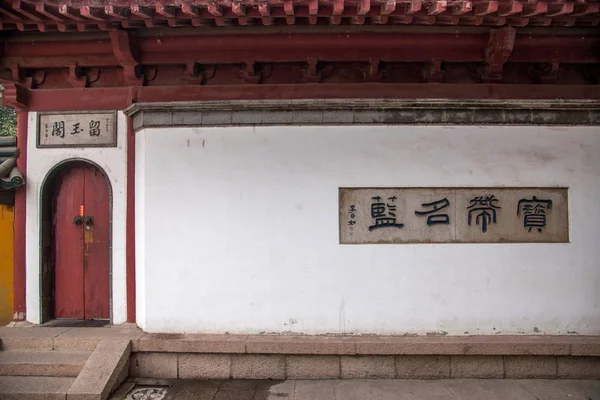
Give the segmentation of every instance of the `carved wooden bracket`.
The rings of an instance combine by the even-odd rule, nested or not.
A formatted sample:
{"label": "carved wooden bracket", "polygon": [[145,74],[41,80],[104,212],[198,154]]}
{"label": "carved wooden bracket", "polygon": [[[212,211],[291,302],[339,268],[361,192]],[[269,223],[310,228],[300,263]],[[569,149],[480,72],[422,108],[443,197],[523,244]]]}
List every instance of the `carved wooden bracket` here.
{"label": "carved wooden bracket", "polygon": [[540,64],[531,68],[530,71],[530,76],[538,83],[547,84],[557,82],[560,64],[560,61],[557,59],[553,59],[546,63]]}
{"label": "carved wooden bracket", "polygon": [[486,63],[482,77],[482,81],[499,81],[502,79],[503,67],[513,51],[516,33],[515,28],[508,26],[500,29],[495,29],[490,31],[490,38],[485,51],[485,63]]}
{"label": "carved wooden bracket", "polygon": [[442,81],[443,78],[442,61],[443,60],[435,58],[429,63],[424,66],[422,72],[423,79],[425,82],[438,83]]}
{"label": "carved wooden bracket", "polygon": [[317,24],[318,18],[317,16],[318,14],[319,5],[318,0],[309,0],[309,22],[312,26],[313,25]]}
{"label": "carved wooden bracket", "polygon": [[335,25],[339,25],[341,22],[341,16],[344,10],[344,0],[333,0],[333,14],[331,18],[331,23]]}
{"label": "carved wooden bracket", "polygon": [[191,61],[186,64],[185,74],[183,79],[187,82],[191,84],[195,84],[200,85],[204,84],[208,80],[213,78],[215,74],[216,69],[216,65],[205,65],[203,66],[195,61]]}
{"label": "carved wooden bracket", "polygon": [[247,59],[240,70],[238,74],[239,78],[243,80],[246,84],[257,84],[261,82],[265,78],[269,77],[272,71],[272,67],[271,64],[265,64],[259,67],[255,60],[251,59]]}
{"label": "carved wooden bracket", "polygon": [[382,71],[380,71],[380,60],[371,58],[369,61],[368,67],[363,70],[363,80],[366,82],[380,82],[384,75]]}
{"label": "carved wooden bracket", "polygon": [[302,70],[303,74],[303,79],[305,83],[319,83],[325,78],[329,77],[333,72],[333,66],[326,66],[322,68],[318,68],[318,59],[314,58],[308,58],[306,68]]}
{"label": "carved wooden bracket", "polygon": [[[75,63],[69,65],[69,75],[67,81],[75,88],[83,88],[88,86],[89,82],[87,75],[84,73],[82,68]],[[99,69],[97,69],[98,73],[99,75]]]}
{"label": "carved wooden bracket", "polygon": [[1,82],[4,87],[2,96],[3,104],[4,106],[12,108],[18,111],[22,111],[27,109],[29,104],[29,90],[21,84],[13,82]]}
{"label": "carved wooden bracket", "polygon": [[35,70],[28,73],[18,64],[12,64],[10,66],[12,77],[12,81],[21,85],[28,89],[32,89],[44,83],[46,75],[46,70]]}
{"label": "carved wooden bracket", "polygon": [[109,35],[111,41],[113,53],[122,68],[123,74],[123,79],[126,85],[137,86],[144,86],[144,77],[141,73],[141,69],[137,60],[137,48],[134,36],[126,31],[111,31]]}

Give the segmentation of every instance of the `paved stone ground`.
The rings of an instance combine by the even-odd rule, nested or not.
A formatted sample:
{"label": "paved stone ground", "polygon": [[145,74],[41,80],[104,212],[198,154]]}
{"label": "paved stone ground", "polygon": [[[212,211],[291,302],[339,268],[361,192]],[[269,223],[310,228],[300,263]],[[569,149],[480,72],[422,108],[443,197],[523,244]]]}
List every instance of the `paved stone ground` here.
{"label": "paved stone ground", "polygon": [[[126,383],[111,399],[184,400],[363,400],[600,400],[600,381],[582,380],[435,380],[430,381],[414,380],[332,380],[244,381],[238,380],[218,381],[170,380],[148,380],[138,379]],[[127,395],[132,390],[161,386],[166,389],[166,394],[143,397],[140,392],[135,396]]]}

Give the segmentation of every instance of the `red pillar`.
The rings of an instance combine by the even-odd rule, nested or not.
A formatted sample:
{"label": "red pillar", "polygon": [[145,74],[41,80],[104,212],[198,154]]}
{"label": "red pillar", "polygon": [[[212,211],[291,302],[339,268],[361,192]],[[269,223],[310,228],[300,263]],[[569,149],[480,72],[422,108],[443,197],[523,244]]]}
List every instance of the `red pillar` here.
{"label": "red pillar", "polygon": [[127,298],[127,322],[136,322],[136,303],[135,260],[135,132],[133,128],[133,119],[127,116],[127,187],[126,230],[126,276]]}
{"label": "red pillar", "polygon": [[[24,320],[26,316],[26,195],[27,181],[24,186],[16,190],[15,197],[14,248],[14,320],[19,321]],[[17,159],[17,165],[26,180],[27,160],[27,145],[28,115],[28,111],[19,111],[17,119],[17,145],[20,151],[20,155]]]}

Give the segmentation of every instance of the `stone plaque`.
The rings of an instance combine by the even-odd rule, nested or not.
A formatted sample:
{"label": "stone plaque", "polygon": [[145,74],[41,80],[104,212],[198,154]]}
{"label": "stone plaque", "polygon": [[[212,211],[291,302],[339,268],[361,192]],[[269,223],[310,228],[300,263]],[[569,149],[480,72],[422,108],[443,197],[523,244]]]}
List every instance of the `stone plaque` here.
{"label": "stone plaque", "polygon": [[83,113],[60,114],[58,113],[38,113],[38,147],[113,147],[117,145],[116,126],[116,112],[87,112]]}
{"label": "stone plaque", "polygon": [[569,242],[568,188],[339,188],[340,244],[438,243],[513,243],[536,242]]}

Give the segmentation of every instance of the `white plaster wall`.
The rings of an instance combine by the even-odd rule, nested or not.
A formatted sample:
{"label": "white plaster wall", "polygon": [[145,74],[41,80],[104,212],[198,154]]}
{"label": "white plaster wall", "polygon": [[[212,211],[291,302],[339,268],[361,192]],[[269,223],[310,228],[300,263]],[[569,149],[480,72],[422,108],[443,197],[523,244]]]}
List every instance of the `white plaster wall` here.
{"label": "white plaster wall", "polygon": [[40,199],[43,180],[53,167],[62,161],[70,159],[85,159],[98,164],[108,175],[112,188],[112,281],[111,292],[112,320],[115,325],[126,321],[126,257],[125,253],[126,211],[126,151],[127,133],[126,118],[122,112],[118,112],[117,147],[93,148],[36,148],[37,113],[30,111],[28,122],[26,205],[27,209],[26,224],[26,320],[33,323],[40,323],[41,314],[40,305],[40,226],[41,208]]}
{"label": "white plaster wall", "polygon": [[[149,332],[215,332],[248,333],[267,332],[417,334],[432,332],[455,334],[579,333],[600,335],[600,156],[600,130],[596,127],[514,127],[360,126],[300,127],[255,127],[148,129],[138,132],[136,216],[138,289],[138,323]],[[477,244],[339,245],[338,240],[338,188],[355,186],[569,186],[571,244]]]}

